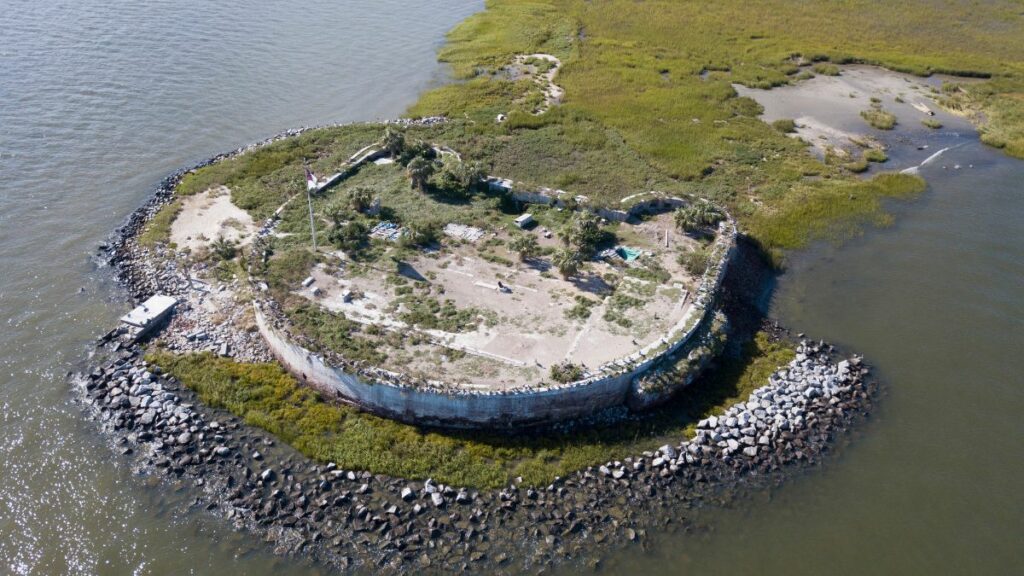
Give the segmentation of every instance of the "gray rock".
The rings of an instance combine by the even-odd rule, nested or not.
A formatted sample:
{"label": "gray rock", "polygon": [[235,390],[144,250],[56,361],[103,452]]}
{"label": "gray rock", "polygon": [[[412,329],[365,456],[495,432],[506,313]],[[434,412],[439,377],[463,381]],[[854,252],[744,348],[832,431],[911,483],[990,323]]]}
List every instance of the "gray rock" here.
{"label": "gray rock", "polygon": [[433,492],[430,496],[433,505],[438,508],[443,507],[445,503],[445,499],[443,495],[438,492]]}

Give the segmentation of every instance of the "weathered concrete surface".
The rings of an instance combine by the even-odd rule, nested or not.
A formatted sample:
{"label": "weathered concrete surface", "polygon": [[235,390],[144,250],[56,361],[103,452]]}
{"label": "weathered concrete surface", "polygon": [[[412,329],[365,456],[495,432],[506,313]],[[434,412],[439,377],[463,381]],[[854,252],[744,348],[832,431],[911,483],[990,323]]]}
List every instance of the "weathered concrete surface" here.
{"label": "weathered concrete surface", "polygon": [[632,355],[603,366],[596,376],[563,385],[496,392],[447,387],[443,383],[413,382],[382,370],[362,371],[338,366],[295,342],[288,335],[281,318],[271,318],[259,303],[253,303],[257,325],[270,350],[286,369],[305,383],[342,401],[381,415],[410,423],[455,427],[508,427],[555,422],[586,416],[608,407],[629,404],[627,396],[641,392],[633,384],[633,380],[659,364],[691,341],[714,312],[714,300],[735,246],[735,226],[730,220],[722,223],[711,266],[705,273],[693,308],[665,337]]}

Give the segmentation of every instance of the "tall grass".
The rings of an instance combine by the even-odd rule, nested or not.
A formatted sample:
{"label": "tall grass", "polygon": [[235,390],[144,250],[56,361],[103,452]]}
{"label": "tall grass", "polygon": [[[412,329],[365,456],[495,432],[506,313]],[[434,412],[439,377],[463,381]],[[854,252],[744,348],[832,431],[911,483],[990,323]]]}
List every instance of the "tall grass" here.
{"label": "tall grass", "polygon": [[377,417],[350,407],[325,401],[314,391],[300,384],[275,364],[242,364],[207,353],[186,355],[155,352],[146,356],[194,391],[205,404],[226,410],[275,435],[313,459],[335,462],[342,468],[364,470],[408,478],[432,478],[444,483],[488,488],[503,486],[519,475],[529,484],[542,485],[578,469],[654,448],[666,442],[676,442],[693,433],[698,420],[720,411],[766,383],[769,374],[794,356],[791,347],[770,341],[762,334],[745,346],[739,357],[725,359],[722,365],[648,418],[570,432],[552,430],[520,435],[476,432],[446,432],[416,427]]}
{"label": "tall grass", "polygon": [[[1011,153],[1024,153],[1024,39],[1024,18],[1012,2],[994,1],[981,11],[966,5],[929,0],[895,4],[874,0],[837,3],[814,2],[797,7],[769,1],[663,2],[554,0],[542,1],[491,0],[486,11],[470,18],[452,32],[440,57],[473,82],[502,83],[478,72],[501,66],[515,54],[546,50],[562,58],[564,65],[555,81],[567,89],[563,109],[577,114],[517,120],[506,128],[511,142],[522,141],[529,130],[560,128],[565,131],[582,117],[601,124],[612,137],[621,139],[659,177],[691,182],[717,200],[730,205],[745,225],[756,215],[759,225],[777,214],[786,214],[794,197],[835,195],[832,180],[853,179],[840,165],[824,166],[810,159],[801,145],[759,120],[757,105],[736,95],[731,83],[757,87],[780,86],[800,77],[797,55],[826,75],[838,64],[860,62],[923,75],[941,71],[992,79],[987,82],[965,84],[948,100],[968,110],[983,110],[987,118],[982,139]],[[462,98],[463,108],[450,105],[461,84],[428,95],[412,110],[420,114],[442,109],[454,115],[474,118],[475,102]],[[526,148],[519,166],[547,166],[538,149]],[[813,215],[842,217],[839,210],[813,211]],[[820,223],[806,223],[789,236],[804,237],[804,230]],[[434,107],[439,93],[445,95],[445,106]],[[808,175],[825,177],[819,182],[807,182]],[[771,246],[774,236],[760,240]]]}

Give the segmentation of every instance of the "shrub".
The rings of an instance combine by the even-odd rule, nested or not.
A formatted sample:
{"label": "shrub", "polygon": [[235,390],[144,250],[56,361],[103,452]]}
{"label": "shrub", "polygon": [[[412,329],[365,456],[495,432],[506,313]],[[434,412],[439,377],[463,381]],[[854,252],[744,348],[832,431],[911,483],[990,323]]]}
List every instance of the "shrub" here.
{"label": "shrub", "polygon": [[405,135],[403,131],[390,125],[385,131],[382,141],[382,146],[387,153],[394,158],[399,158],[405,150],[406,144]]}
{"label": "shrub", "polygon": [[840,70],[837,65],[825,62],[821,62],[814,64],[813,69],[816,73],[828,76],[836,76],[840,75]]}
{"label": "shrub", "polygon": [[922,120],[922,124],[927,127],[931,129],[939,129],[943,127],[943,124],[939,121],[933,118],[927,118]]}
{"label": "shrub", "polygon": [[331,243],[342,250],[349,251],[356,251],[366,245],[368,234],[367,226],[358,221],[350,221],[335,225],[328,234],[328,238]]}
{"label": "shrub", "polygon": [[844,164],[843,167],[853,173],[862,173],[868,170],[869,164],[867,160],[863,158],[851,161]]}
{"label": "shrub", "polygon": [[592,308],[599,304],[597,301],[585,297],[578,294],[574,296],[576,304],[564,312],[565,317],[568,319],[572,319],[585,320],[591,316]]}
{"label": "shrub", "polygon": [[882,149],[873,148],[865,151],[863,157],[865,161],[880,163],[885,162],[889,159],[886,154]]}
{"label": "shrub", "polygon": [[796,132],[796,125],[794,120],[790,119],[778,119],[771,123],[773,127],[780,132],[785,133],[792,133]]}
{"label": "shrub", "polygon": [[874,128],[884,130],[892,130],[897,123],[895,115],[879,108],[872,108],[861,112],[861,116]]}
{"label": "shrub", "polygon": [[237,246],[234,241],[226,239],[222,236],[218,236],[218,238],[211,243],[211,248],[215,257],[219,260],[227,261],[233,259],[237,253]]}
{"label": "shrub", "polygon": [[577,381],[583,377],[583,368],[580,366],[567,361],[552,365],[550,371],[551,378],[557,382],[562,383],[567,383]]}
{"label": "shrub", "polygon": [[435,160],[436,154],[430,144],[421,140],[418,140],[411,144],[406,143],[403,147],[398,159],[401,164],[407,165],[417,158],[422,158],[428,160]]}
{"label": "shrub", "polygon": [[433,220],[418,221],[410,222],[405,225],[407,232],[400,241],[403,246],[424,245],[430,244],[435,242],[439,239],[442,228],[440,222]]}
{"label": "shrub", "polygon": [[519,234],[509,244],[509,249],[518,254],[520,260],[523,261],[534,258],[540,254],[540,247],[535,237],[531,234]]}
{"label": "shrub", "polygon": [[454,161],[446,164],[438,174],[437,181],[437,186],[450,196],[465,197],[484,179],[485,173],[480,163],[467,163]]}
{"label": "shrub", "polygon": [[365,211],[369,208],[373,201],[374,195],[374,191],[369,188],[362,186],[358,186],[351,189],[348,193],[349,206],[355,211],[360,213]]}
{"label": "shrub", "polygon": [[709,251],[705,248],[701,247],[691,251],[683,252],[678,255],[677,261],[687,272],[693,276],[701,276],[707,268],[710,260],[710,256]]}

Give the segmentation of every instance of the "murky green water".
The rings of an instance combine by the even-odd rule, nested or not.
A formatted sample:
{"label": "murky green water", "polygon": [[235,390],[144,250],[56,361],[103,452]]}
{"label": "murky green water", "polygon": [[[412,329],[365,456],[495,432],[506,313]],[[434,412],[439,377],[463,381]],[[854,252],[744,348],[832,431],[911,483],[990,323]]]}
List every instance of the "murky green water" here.
{"label": "murky green water", "polygon": [[[398,115],[423,87],[441,78],[433,57],[445,31],[480,6],[478,2],[308,2],[299,7],[267,2],[115,3],[99,0],[70,3],[12,1],[0,16],[0,320],[0,573],[305,573],[312,568],[272,557],[260,542],[201,512],[187,512],[188,492],[148,487],[123,467],[69,402],[63,375],[84,357],[90,340],[124,310],[124,302],[110,296],[105,272],[92,269],[87,255],[164,174],[182,165],[292,126]],[[827,245],[796,255],[774,298],[772,311],[798,330],[866,354],[887,386],[879,411],[854,442],[826,466],[733,509],[704,513],[710,533],[652,539],[649,549],[630,548],[604,561],[609,573],[1001,574],[1019,572],[1024,548],[1024,458],[1024,162],[1008,159],[969,138],[921,171],[932,185],[922,199],[897,206],[898,225],[837,247]]]}

